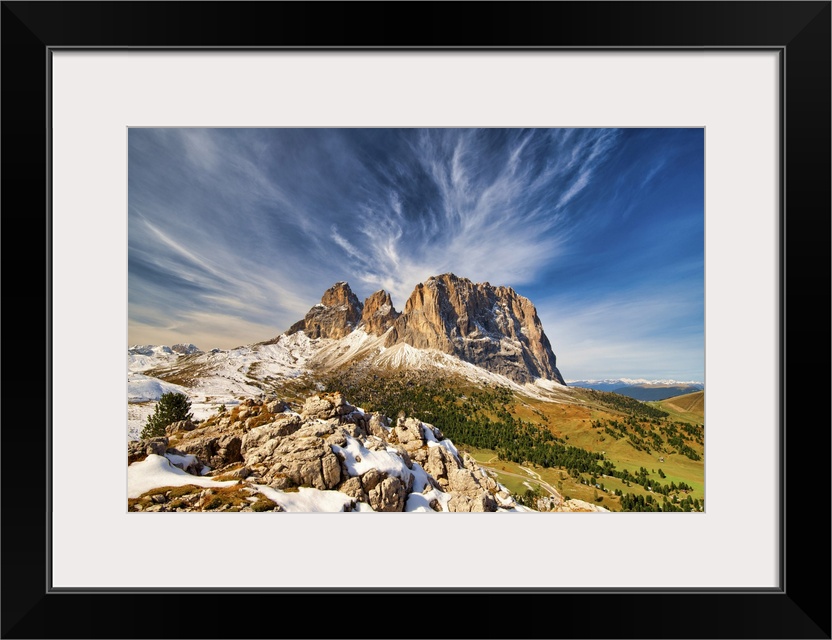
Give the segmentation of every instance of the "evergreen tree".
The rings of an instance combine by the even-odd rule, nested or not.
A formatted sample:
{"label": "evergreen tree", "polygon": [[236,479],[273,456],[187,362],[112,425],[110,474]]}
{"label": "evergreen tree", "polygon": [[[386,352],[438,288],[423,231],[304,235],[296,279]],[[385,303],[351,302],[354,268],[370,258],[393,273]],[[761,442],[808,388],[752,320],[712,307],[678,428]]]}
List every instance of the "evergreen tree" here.
{"label": "evergreen tree", "polygon": [[170,392],[172,393],[164,393],[157,404],[152,415],[148,417],[146,424],[141,433],[141,438],[144,439],[155,437],[164,436],[166,427],[171,423],[183,420],[189,420],[193,418],[193,414],[189,412],[191,404],[186,395]]}

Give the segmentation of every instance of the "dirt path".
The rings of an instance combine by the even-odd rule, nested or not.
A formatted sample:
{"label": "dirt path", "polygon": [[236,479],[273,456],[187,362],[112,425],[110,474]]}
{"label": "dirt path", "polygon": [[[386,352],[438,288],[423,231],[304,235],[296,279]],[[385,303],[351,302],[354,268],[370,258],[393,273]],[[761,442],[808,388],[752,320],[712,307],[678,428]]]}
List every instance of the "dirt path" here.
{"label": "dirt path", "polygon": [[540,475],[536,472],[528,468],[521,465],[519,465],[521,469],[533,477],[542,482],[542,479]]}
{"label": "dirt path", "polygon": [[520,467],[532,476],[531,478],[528,476],[490,467],[484,464],[480,463],[480,465],[497,473],[506,475],[537,483],[545,489],[554,497],[563,500],[563,497],[556,489],[546,482],[542,480],[538,474],[524,467]]}

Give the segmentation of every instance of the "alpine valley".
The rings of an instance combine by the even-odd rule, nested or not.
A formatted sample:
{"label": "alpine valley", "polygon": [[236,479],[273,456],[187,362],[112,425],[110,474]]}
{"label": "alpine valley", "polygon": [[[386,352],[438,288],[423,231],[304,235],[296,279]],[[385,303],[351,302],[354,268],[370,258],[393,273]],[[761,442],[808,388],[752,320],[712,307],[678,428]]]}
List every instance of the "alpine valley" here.
{"label": "alpine valley", "polygon": [[[275,338],[231,349],[202,351],[192,344],[131,346],[128,350],[128,508],[132,511],[413,511],[417,512],[628,511],[704,511],[704,389],[701,384],[637,380],[565,381],[533,303],[510,288],[443,274],[416,285],[401,311],[396,310],[387,291],[377,291],[361,302],[345,281],[334,284],[308,313]],[[163,435],[141,439],[140,433],[163,397],[181,393],[189,398],[191,415],[166,425]]]}

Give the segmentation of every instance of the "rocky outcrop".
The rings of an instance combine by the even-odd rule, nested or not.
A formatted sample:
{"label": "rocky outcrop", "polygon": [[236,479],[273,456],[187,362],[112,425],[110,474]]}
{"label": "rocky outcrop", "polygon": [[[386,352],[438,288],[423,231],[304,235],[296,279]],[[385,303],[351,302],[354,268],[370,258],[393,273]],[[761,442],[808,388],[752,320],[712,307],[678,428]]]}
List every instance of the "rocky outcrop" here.
{"label": "rocky outcrop", "polygon": [[314,306],[306,315],[304,319],[294,324],[285,334],[289,335],[302,330],[312,339],[325,338],[340,339],[352,332],[358,325],[361,319],[363,306],[346,282],[339,282],[328,289],[324,294],[320,303]]}
{"label": "rocky outcrop", "polygon": [[253,503],[266,490],[289,496],[301,490],[313,489],[332,495],[343,494],[344,510],[371,510],[379,512],[398,512],[410,510],[462,512],[512,510],[516,505],[507,490],[486,473],[469,455],[463,454],[433,426],[413,418],[400,417],[392,426],[384,415],[367,413],[349,404],[340,393],[311,395],[297,413],[277,399],[245,400],[240,405],[196,424],[178,425],[167,437],[128,443],[128,463],[140,461],[152,454],[166,457],[170,464],[193,476],[217,480],[215,488],[190,487],[186,481],[181,489],[164,488],[146,492],[128,503],[130,510],[161,511],[233,510],[238,511],[281,511],[275,503]]}
{"label": "rocky outcrop", "polygon": [[438,487],[445,491],[449,490],[450,486],[449,475],[454,470],[460,468],[461,464],[458,458],[451,453],[444,447],[434,447],[422,452],[415,459],[423,464],[425,470],[435,481]]}
{"label": "rocky outcrop", "polygon": [[398,421],[392,432],[391,441],[401,444],[408,453],[412,453],[424,447],[425,443],[425,438],[420,421],[414,418],[406,418]]}
{"label": "rocky outcrop", "polygon": [[554,511],[563,512],[609,512],[609,510],[603,507],[578,499],[570,499],[564,501],[561,505],[553,509]]}
{"label": "rocky outcrop", "polygon": [[215,416],[188,429],[173,428],[168,431],[169,445],[177,454],[186,456],[191,455],[197,457],[203,465],[213,470],[218,470],[242,463],[242,443],[247,434],[256,427],[267,425],[277,433],[290,433],[299,428],[299,421],[290,413],[273,413],[272,409],[285,407],[284,403],[270,397],[259,404],[252,399],[246,399],[230,411]]}
{"label": "rocky outcrop", "polygon": [[145,459],[149,455],[153,454],[158,455],[165,455],[169,441],[167,437],[157,437],[152,438],[128,442],[128,464]]}
{"label": "rocky outcrop", "polygon": [[379,290],[365,300],[361,320],[360,327],[370,334],[379,336],[384,334],[401,314],[394,309],[390,295],[385,290]]}
{"label": "rocky outcrop", "polygon": [[175,433],[194,430],[195,424],[189,419],[171,423],[165,428],[165,432],[169,435],[171,435]]}
{"label": "rocky outcrop", "polygon": [[[331,438],[335,433],[335,424],[306,424],[292,434],[282,437],[269,437],[257,447],[249,448],[247,443],[243,449],[243,461],[263,483],[280,490],[304,486],[320,489],[335,489],[342,481],[340,462],[331,449],[331,442],[337,442],[338,438]],[[264,434],[255,434],[258,439]]]}
{"label": "rocky outcrop", "polygon": [[469,496],[460,494],[454,495],[448,503],[449,511],[454,512],[491,512],[496,511],[496,501],[490,494],[482,493],[473,498]]}
{"label": "rocky outcrop", "polygon": [[213,436],[208,436],[203,438],[197,437],[184,440],[175,447],[177,452],[183,455],[192,455],[197,457],[204,465],[214,469],[222,468],[241,461],[241,435],[232,433]]}

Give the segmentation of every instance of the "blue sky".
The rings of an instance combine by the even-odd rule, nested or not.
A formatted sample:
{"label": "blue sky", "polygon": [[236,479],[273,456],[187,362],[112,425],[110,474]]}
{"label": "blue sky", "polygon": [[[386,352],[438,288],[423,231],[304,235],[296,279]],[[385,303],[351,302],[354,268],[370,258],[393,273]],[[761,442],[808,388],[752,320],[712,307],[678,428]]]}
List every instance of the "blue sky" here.
{"label": "blue sky", "polygon": [[302,317],[332,283],[346,279],[361,300],[380,288],[388,290],[400,311],[416,283],[448,271],[478,282],[507,285],[533,301],[566,380],[615,377],[703,381],[704,371],[704,129],[129,129],[128,186],[128,283],[130,344],[196,343],[202,349],[231,347],[273,338]]}

